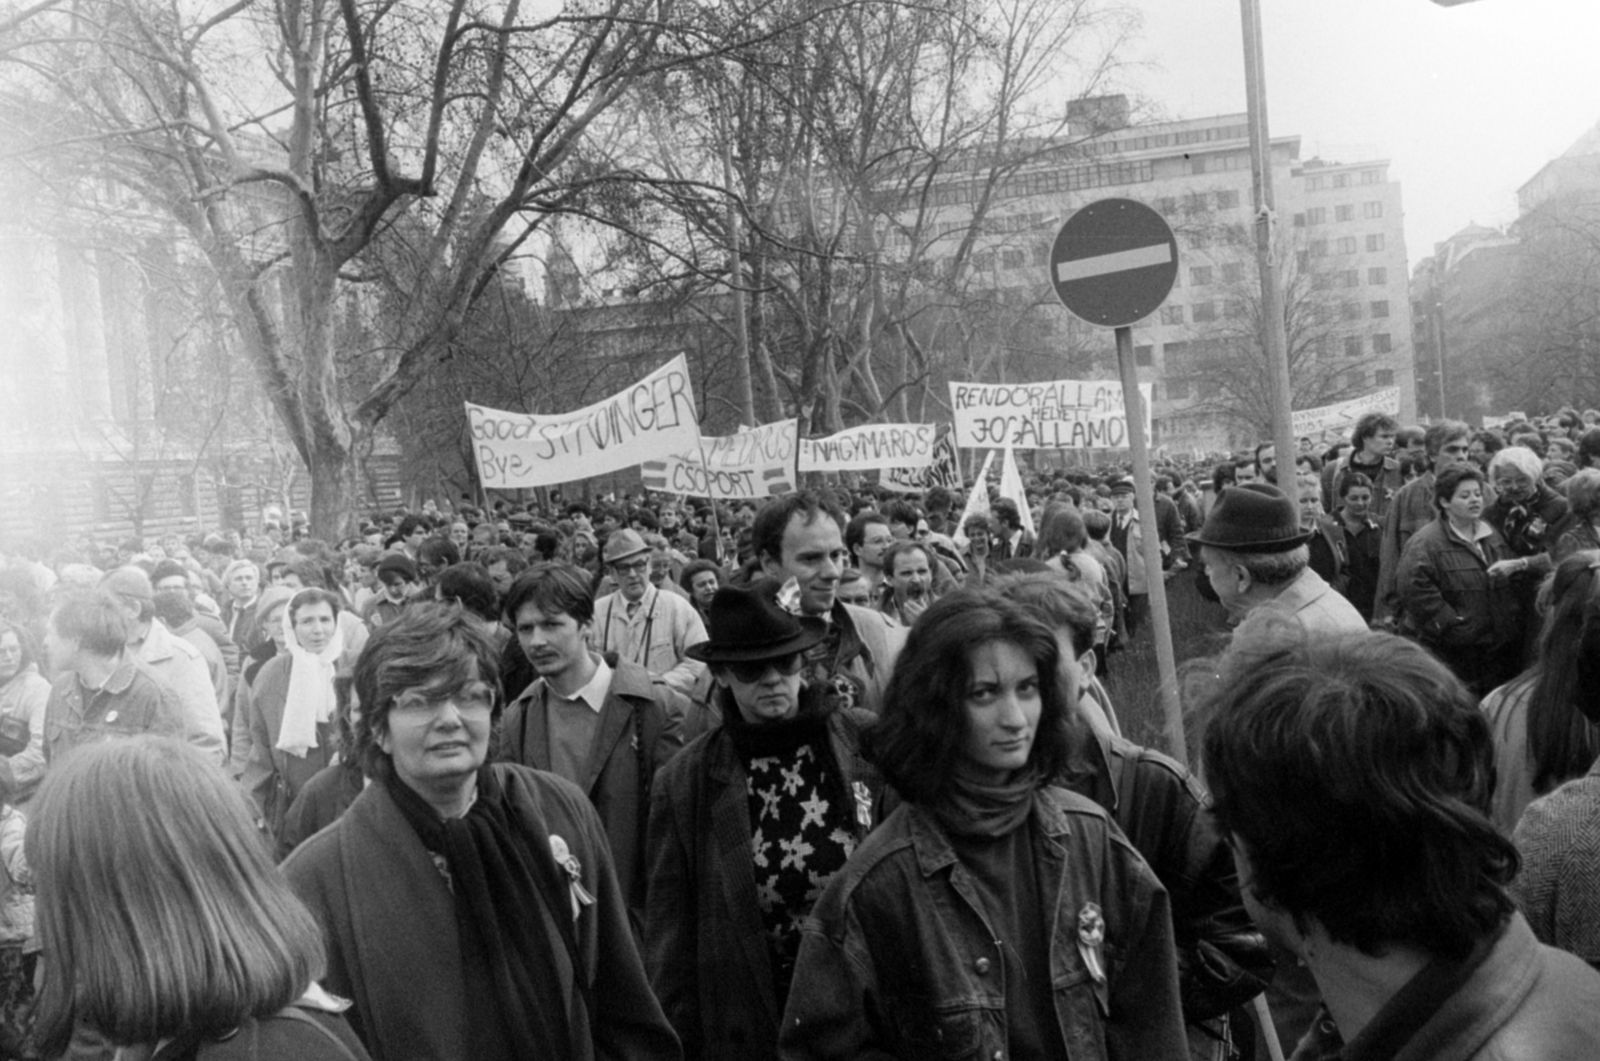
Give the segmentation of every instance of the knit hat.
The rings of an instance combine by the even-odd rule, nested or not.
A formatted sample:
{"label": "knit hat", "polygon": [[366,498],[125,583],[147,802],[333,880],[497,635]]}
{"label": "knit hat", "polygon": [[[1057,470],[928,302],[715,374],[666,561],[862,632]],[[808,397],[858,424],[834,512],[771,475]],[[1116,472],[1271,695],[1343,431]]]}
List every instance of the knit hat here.
{"label": "knit hat", "polygon": [[189,570],[177,561],[170,559],[164,559],[157,563],[150,575],[151,585],[158,584],[165,579],[172,577],[183,577],[187,582]]}
{"label": "knit hat", "polygon": [[382,558],[376,566],[376,574],[379,580],[383,580],[386,574],[398,574],[410,583],[418,580],[418,574],[415,564],[406,556],[396,553],[390,553]]}

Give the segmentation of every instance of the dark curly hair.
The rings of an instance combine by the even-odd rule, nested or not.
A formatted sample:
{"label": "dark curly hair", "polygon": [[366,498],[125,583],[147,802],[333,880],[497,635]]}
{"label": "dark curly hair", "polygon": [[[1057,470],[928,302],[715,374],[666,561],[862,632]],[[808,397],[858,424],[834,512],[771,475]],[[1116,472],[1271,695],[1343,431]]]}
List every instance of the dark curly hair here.
{"label": "dark curly hair", "polygon": [[965,700],[973,679],[970,652],[981,645],[1006,641],[1026,651],[1037,667],[1042,710],[1029,760],[1042,780],[1059,774],[1068,752],[1064,722],[1069,710],[1058,682],[1058,647],[1050,629],[1022,606],[988,590],[960,590],[933,603],[912,628],[885,693],[881,718],[864,736],[867,755],[876,764],[887,782],[911,803],[935,803],[960,758],[966,733]]}
{"label": "dark curly hair", "polygon": [[1505,888],[1518,869],[1518,852],[1486,817],[1494,782],[1492,735],[1476,700],[1445,666],[1418,645],[1388,634],[1362,632],[1308,637],[1296,626],[1246,627],[1221,659],[1196,670],[1197,713],[1208,720],[1203,741],[1206,776],[1218,822],[1248,854],[1254,873],[1248,885],[1256,898],[1289,914],[1304,932],[1314,918],[1333,940],[1374,956],[1399,943],[1458,960],[1503,924],[1514,909]]}

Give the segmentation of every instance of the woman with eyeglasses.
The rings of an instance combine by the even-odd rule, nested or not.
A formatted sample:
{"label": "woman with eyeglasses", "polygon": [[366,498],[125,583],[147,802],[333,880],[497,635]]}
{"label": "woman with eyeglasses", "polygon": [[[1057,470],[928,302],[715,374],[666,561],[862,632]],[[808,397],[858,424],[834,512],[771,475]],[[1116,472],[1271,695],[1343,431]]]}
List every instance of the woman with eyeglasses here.
{"label": "woman with eyeglasses", "polygon": [[480,624],[449,604],[415,604],[374,634],[357,663],[353,679],[362,709],[355,725],[355,749],[371,781],[338,821],[302,844],[284,863],[285,874],[324,929],[328,952],[327,988],[353,1003],[348,1017],[372,1055],[388,1061],[458,1057],[482,1060],[619,1057],[677,1061],[678,1045],[648,987],[600,819],[581,789],[558,776],[512,764],[486,765],[491,733],[502,707],[497,651]]}
{"label": "woman with eyeglasses", "polygon": [[859,754],[860,728],[871,716],[858,710],[829,711],[823,688],[804,684],[802,656],[825,632],[785,608],[777,580],[760,579],[749,585],[719,588],[708,610],[709,640],[688,649],[690,655],[707,663],[715,680],[714,705],[722,711],[720,724],[689,744],[658,776],[649,822],[645,952],[652,985],[689,1058],[776,1059],[779,1026],[800,944],[800,927],[823,886],[842,866],[874,822],[880,782]]}

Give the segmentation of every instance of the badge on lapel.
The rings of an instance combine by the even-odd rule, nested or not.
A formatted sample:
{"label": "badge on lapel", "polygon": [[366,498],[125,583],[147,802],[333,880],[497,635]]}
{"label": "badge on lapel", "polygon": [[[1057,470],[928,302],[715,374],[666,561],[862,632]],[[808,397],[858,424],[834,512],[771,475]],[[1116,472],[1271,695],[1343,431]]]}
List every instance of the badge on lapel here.
{"label": "badge on lapel", "polygon": [[1105,984],[1107,980],[1102,953],[1105,933],[1105,924],[1100,907],[1092,901],[1084,905],[1078,915],[1078,948],[1083,961],[1093,980],[1098,984]]}

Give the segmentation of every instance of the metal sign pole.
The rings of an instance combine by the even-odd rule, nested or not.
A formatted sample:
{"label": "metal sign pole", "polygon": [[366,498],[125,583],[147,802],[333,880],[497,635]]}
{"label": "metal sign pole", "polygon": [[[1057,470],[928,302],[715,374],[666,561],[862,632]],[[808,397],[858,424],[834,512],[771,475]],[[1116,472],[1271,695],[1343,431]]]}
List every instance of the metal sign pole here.
{"label": "metal sign pole", "polygon": [[1144,428],[1146,417],[1138,382],[1130,326],[1115,328],[1115,340],[1124,396],[1126,417],[1134,467],[1135,498],[1141,526],[1140,537],[1149,593],[1152,632],[1156,648],[1161,699],[1166,726],[1168,754],[1187,766],[1187,753],[1181,706],[1179,702],[1175,655],[1164,579],[1147,439]]}

